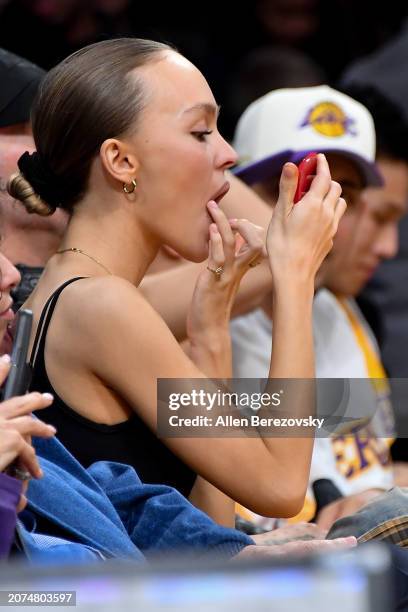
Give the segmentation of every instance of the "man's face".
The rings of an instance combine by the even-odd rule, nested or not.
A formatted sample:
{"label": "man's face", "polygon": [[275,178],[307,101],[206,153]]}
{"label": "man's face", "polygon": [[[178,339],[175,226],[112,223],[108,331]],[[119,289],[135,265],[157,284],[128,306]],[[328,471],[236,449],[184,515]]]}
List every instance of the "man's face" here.
{"label": "man's face", "polygon": [[352,163],[347,160],[329,159],[333,179],[342,184],[344,196],[348,204],[348,208],[339,225],[333,248],[321,268],[321,283],[335,293],[346,296],[353,296],[359,293],[375,272],[382,260],[393,258],[398,251],[398,222],[405,212],[408,193],[408,165],[401,161],[382,157],[376,160],[386,183],[380,188],[368,188],[362,191],[357,170]]}

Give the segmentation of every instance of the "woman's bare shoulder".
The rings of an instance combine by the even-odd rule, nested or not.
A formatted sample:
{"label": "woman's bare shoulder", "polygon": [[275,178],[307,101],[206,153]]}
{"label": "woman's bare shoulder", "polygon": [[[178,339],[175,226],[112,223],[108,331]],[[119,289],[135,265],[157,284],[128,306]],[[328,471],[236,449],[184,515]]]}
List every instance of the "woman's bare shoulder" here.
{"label": "woman's bare shoulder", "polygon": [[[200,373],[183,352],[165,322],[136,287],[126,280],[116,277],[99,277],[81,281],[68,287],[54,326],[54,340],[58,343],[62,332],[67,339],[65,343],[65,353],[80,361],[104,380],[116,386],[122,376],[128,376],[129,368],[133,368],[136,359],[141,380],[156,379],[164,371],[163,377],[174,377],[178,371],[188,377],[199,377]],[[143,402],[138,395],[138,403]]]}
{"label": "woman's bare shoulder", "polygon": [[117,276],[104,276],[100,277],[85,278],[78,282],[73,283],[64,290],[63,299],[60,298],[60,312],[67,322],[72,321],[76,326],[81,323],[83,327],[97,325],[102,321],[106,321],[106,316],[117,322],[131,317],[134,324],[137,319],[136,312],[145,317],[156,319],[158,323],[162,320],[137,287],[127,280]]}

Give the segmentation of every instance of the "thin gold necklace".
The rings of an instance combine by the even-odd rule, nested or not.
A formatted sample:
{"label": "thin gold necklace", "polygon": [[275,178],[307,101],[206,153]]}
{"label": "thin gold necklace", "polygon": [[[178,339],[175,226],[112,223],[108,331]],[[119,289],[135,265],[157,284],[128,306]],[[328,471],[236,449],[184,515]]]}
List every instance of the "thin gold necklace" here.
{"label": "thin gold necklace", "polygon": [[109,275],[113,275],[113,274],[105,265],[95,258],[82,250],[78,248],[74,247],[70,247],[70,248],[63,249],[56,252],[56,254],[62,254],[68,252],[78,253],[83,255],[87,257],[103,268]]}

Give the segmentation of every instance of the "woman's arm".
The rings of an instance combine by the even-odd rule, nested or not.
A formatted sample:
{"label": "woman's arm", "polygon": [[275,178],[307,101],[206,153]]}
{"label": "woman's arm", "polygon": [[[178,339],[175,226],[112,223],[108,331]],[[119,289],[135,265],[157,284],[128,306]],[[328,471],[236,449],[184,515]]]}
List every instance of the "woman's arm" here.
{"label": "woman's arm", "polygon": [[189,497],[189,501],[196,507],[207,514],[213,520],[218,524],[224,527],[235,528],[235,502],[229,497],[209,482],[200,476],[197,477]]}
{"label": "woman's arm", "polygon": [[[231,342],[229,326],[232,306],[241,280],[250,269],[250,265],[262,260],[266,255],[263,228],[243,221],[247,237],[246,241],[241,234],[234,235],[230,225],[224,215],[215,215],[217,222],[210,227],[210,242],[208,268],[215,269],[221,265],[224,273],[218,278],[206,269],[201,272],[195,287],[187,318],[187,338],[185,349],[191,360],[198,369],[209,378],[218,379],[230,379],[232,375],[232,363]],[[235,502],[221,491],[202,477],[198,476],[189,497],[190,501],[219,524],[226,527],[235,527]]]}

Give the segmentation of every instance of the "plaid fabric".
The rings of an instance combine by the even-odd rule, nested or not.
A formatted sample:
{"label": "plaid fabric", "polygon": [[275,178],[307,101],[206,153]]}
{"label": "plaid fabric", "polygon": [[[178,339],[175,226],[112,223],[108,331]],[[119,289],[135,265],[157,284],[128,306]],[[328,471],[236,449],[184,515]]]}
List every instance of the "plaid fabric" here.
{"label": "plaid fabric", "polygon": [[338,520],[334,524],[327,535],[327,539],[354,535],[360,544],[374,539],[386,541],[402,547],[408,547],[408,488],[395,488],[375,498],[356,513]]}
{"label": "plaid fabric", "polygon": [[392,519],[391,519],[375,527],[357,539],[360,543],[365,542],[375,539],[386,540],[397,545],[404,547],[408,546],[408,516],[407,515]]}

